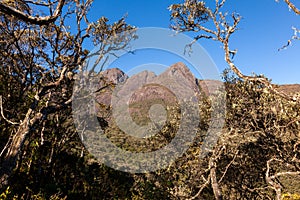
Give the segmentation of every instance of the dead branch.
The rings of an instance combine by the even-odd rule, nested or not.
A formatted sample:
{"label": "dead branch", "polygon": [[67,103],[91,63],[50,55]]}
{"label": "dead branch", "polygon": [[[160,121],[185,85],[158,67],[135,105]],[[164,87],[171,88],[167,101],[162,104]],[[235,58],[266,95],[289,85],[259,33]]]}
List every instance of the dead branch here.
{"label": "dead branch", "polygon": [[276,199],[279,200],[281,199],[282,193],[281,195],[282,189],[282,188],[281,184],[274,181],[275,176],[270,176],[270,163],[276,160],[278,160],[273,158],[267,161],[267,168],[265,177],[266,181],[276,193]]}
{"label": "dead branch", "polygon": [[216,163],[213,159],[211,159],[209,164],[210,168],[210,172],[211,184],[214,194],[216,200],[222,200],[222,194],[220,189],[219,184],[217,180],[216,171],[217,168]]}

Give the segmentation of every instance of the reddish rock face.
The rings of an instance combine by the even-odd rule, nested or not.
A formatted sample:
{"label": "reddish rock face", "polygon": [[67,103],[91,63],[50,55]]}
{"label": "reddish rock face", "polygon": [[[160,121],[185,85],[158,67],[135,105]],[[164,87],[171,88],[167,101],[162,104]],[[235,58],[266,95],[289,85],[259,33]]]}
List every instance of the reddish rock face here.
{"label": "reddish rock face", "polygon": [[[122,96],[131,95],[126,99],[129,99],[127,103],[132,105],[137,104],[141,104],[144,102],[164,102],[165,105],[170,105],[178,103],[178,98],[182,98],[182,99],[200,95],[199,87],[206,95],[209,95],[209,91],[215,91],[223,82],[212,80],[197,80],[186,65],[182,61],[171,66],[164,72],[158,76],[149,71],[143,71],[130,77],[129,77],[119,69],[115,68],[106,70],[100,73],[99,89],[109,83],[112,83],[118,87],[124,87],[120,90],[118,90],[118,96]],[[99,104],[106,106],[110,106],[114,88],[108,87],[97,94],[96,99]]]}
{"label": "reddish rock face", "polygon": [[99,88],[103,87],[106,83],[112,83],[116,85],[115,88],[107,88],[101,91],[96,95],[96,99],[99,105],[96,106],[96,110],[100,115],[111,105],[112,97],[116,98],[116,96],[121,97],[115,101],[122,101],[122,104],[126,103],[128,106],[130,115],[134,118],[145,118],[141,121],[148,121],[148,112],[153,104],[160,104],[165,108],[177,105],[179,100],[188,99],[192,97],[198,96],[200,92],[197,80],[184,63],[176,63],[168,68],[165,72],[157,76],[152,72],[144,71],[130,77],[128,77],[125,73],[118,69],[111,69],[103,71],[100,75]]}
{"label": "reddish rock face", "polygon": [[208,96],[214,94],[214,92],[219,91],[217,90],[221,87],[224,87],[223,82],[216,80],[197,80],[198,82],[199,87],[200,87],[202,92],[206,95]]}
{"label": "reddish rock face", "polygon": [[[160,75],[162,79],[166,77],[175,77],[177,81],[178,80],[183,80],[178,82],[182,84],[183,87],[191,89],[196,93],[199,93],[199,89],[197,84],[197,80],[196,79],[189,69],[184,63],[180,62],[175,64],[170,67],[164,72]],[[183,86],[183,83],[184,84],[186,85]]]}
{"label": "reddish rock face", "polygon": [[[164,72],[157,77],[153,72],[145,71],[141,72],[138,74],[134,75],[129,78],[126,74],[119,69],[115,68],[106,70],[100,73],[99,89],[108,83],[112,83],[116,85],[126,83],[123,90],[119,91],[119,95],[127,95],[130,91],[134,91],[133,95],[130,98],[130,103],[140,102],[142,101],[149,100],[162,99],[166,102],[175,103],[174,97],[181,95],[182,96],[188,97],[192,94],[188,94],[187,91],[190,93],[198,94],[199,90],[196,79],[187,67],[182,63],[176,63],[170,67]],[[111,97],[113,89],[106,88],[97,94],[96,100],[100,103],[109,106],[111,102]],[[176,91],[175,93],[171,91]]]}
{"label": "reddish rock face", "polygon": [[[115,85],[126,81],[128,77],[124,72],[117,68],[112,68],[114,69],[108,69],[106,70],[101,72],[99,76],[99,81],[98,88],[101,88],[107,85]],[[99,104],[103,106],[103,107],[108,106],[111,104],[111,100],[113,88],[112,87],[108,87],[98,92],[96,96],[96,100]],[[100,110],[97,108],[96,106],[97,112]]]}
{"label": "reddish rock face", "polygon": [[[127,80],[126,84],[133,85],[135,86],[133,95],[130,98],[129,104],[139,103],[147,101],[149,102],[151,101],[155,102],[159,101],[163,102],[167,105],[177,104],[179,98],[185,99],[191,97],[191,95],[199,94],[198,86],[195,78],[188,68],[182,63],[176,63],[170,67],[163,73],[157,76],[153,73],[148,71],[144,71],[138,74],[131,77]],[[136,87],[137,84],[142,87]]]}
{"label": "reddish rock face", "polygon": [[108,69],[104,71],[103,70],[100,74],[100,76],[105,78],[108,82],[111,82],[115,84],[118,84],[122,82],[126,81],[126,80],[128,77],[124,72],[117,68],[111,68],[113,69]]}

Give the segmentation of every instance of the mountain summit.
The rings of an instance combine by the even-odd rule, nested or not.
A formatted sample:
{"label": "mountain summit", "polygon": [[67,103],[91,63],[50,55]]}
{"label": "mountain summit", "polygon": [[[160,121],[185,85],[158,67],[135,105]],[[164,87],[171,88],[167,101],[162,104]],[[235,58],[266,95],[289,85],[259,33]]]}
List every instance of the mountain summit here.
{"label": "mountain summit", "polygon": [[[200,92],[198,82],[187,66],[181,62],[179,62],[171,66],[159,75],[146,70],[129,77],[119,69],[115,68],[106,70],[100,73],[99,84],[99,88],[103,87],[107,84],[113,84],[114,88],[108,87],[100,91],[96,95],[96,100],[98,104],[96,106],[96,111],[99,117],[105,117],[101,115],[107,112],[107,108],[119,108],[127,105],[127,110],[134,119],[144,119],[141,121],[147,121],[149,109],[156,104],[162,105],[165,109],[170,106],[175,106],[181,101],[199,96]],[[109,119],[104,119],[107,121],[112,121]]]}

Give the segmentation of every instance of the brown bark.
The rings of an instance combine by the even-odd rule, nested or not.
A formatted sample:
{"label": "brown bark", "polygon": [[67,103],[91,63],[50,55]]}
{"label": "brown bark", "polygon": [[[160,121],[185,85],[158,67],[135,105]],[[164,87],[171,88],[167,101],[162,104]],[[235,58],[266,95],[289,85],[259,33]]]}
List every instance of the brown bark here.
{"label": "brown bark", "polygon": [[0,3],[0,12],[4,13],[8,15],[17,17],[19,19],[32,24],[43,25],[47,25],[47,24],[55,22],[56,20],[60,15],[65,2],[65,0],[60,0],[54,12],[54,14],[50,16],[40,17],[31,16],[15,8],[10,6],[3,3]]}
{"label": "brown bark", "polygon": [[0,173],[0,189],[8,183],[8,179],[13,172],[13,171],[17,166],[17,162],[20,158],[20,155],[22,155],[22,150],[24,142],[26,137],[29,133],[30,129],[30,124],[34,124],[37,120],[41,119],[42,113],[37,113],[30,121],[30,114],[31,116],[33,110],[29,109],[24,120],[23,121],[20,125],[15,135],[14,135],[1,164]]}
{"label": "brown bark", "polygon": [[290,8],[298,15],[300,14],[300,10],[289,0],[284,0],[289,7]]}

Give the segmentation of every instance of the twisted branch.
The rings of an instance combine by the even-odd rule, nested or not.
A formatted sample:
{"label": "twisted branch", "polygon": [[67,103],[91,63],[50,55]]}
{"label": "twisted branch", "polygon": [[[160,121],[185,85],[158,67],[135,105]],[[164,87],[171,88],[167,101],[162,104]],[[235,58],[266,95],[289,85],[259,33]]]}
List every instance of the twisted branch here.
{"label": "twisted branch", "polygon": [[21,20],[25,22],[27,22],[31,24],[42,25],[46,25],[55,22],[56,20],[60,15],[63,7],[65,3],[65,0],[59,0],[58,4],[53,14],[54,15],[41,17],[36,16],[32,16],[27,14],[26,13],[19,10],[6,4],[2,1],[0,3],[0,12],[1,12],[7,15],[16,17]]}

